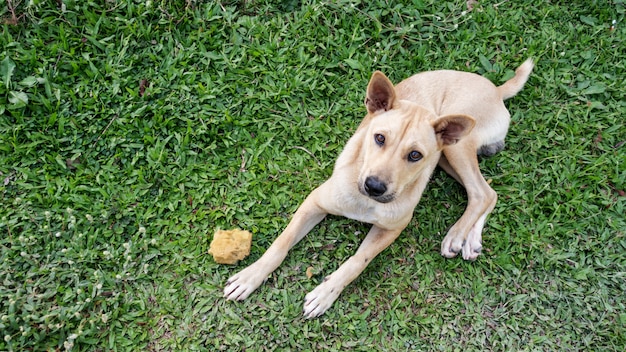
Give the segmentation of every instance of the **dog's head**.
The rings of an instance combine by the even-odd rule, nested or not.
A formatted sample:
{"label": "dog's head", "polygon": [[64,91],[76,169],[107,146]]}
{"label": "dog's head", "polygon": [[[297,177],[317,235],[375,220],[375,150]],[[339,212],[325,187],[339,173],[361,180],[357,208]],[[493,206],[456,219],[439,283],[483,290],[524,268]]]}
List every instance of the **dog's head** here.
{"label": "dog's head", "polygon": [[361,127],[366,129],[362,144],[363,162],[359,175],[358,184],[359,190],[362,194],[382,203],[392,202],[406,190],[407,186],[413,186],[420,176],[429,177],[439,160],[442,151],[445,147],[456,143],[471,131],[475,123],[473,118],[463,115],[453,115],[438,117],[431,112],[410,101],[396,99],[395,87],[383,73],[377,71],[372,76],[367,88],[365,103],[368,113]]}

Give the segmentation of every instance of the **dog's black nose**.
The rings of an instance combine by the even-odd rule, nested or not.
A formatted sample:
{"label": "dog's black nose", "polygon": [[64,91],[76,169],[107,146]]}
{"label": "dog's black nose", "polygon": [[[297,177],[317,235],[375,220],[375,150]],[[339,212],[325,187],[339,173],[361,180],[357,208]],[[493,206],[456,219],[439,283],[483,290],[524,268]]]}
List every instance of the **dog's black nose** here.
{"label": "dog's black nose", "polygon": [[372,196],[373,197],[378,197],[383,195],[387,190],[387,186],[376,177],[370,176],[371,177],[367,177],[364,184],[364,188],[368,195]]}

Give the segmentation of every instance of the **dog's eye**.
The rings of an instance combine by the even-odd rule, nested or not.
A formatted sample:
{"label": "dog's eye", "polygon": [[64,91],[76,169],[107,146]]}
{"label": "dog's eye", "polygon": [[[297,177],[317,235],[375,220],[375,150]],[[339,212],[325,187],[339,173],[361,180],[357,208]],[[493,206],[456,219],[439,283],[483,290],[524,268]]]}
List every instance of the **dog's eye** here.
{"label": "dog's eye", "polygon": [[422,159],[423,157],[423,156],[420,152],[416,151],[411,151],[408,155],[408,161],[412,162],[416,162]]}
{"label": "dog's eye", "polygon": [[375,134],[374,139],[375,137],[375,142],[380,146],[384,145],[385,141],[385,139],[384,135],[380,134]]}

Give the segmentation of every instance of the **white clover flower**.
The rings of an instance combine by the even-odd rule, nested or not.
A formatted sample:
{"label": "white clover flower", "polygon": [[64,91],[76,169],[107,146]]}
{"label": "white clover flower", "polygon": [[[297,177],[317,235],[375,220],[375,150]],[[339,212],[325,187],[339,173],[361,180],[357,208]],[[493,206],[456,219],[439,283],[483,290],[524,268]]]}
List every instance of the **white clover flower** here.
{"label": "white clover flower", "polygon": [[71,215],[73,213],[73,209],[72,209],[68,207],[67,209],[66,207],[66,212]]}
{"label": "white clover flower", "polygon": [[57,232],[56,234],[55,232],[55,237],[59,238],[60,236],[61,238],[61,232]]}
{"label": "white clover flower", "polygon": [[5,335],[4,337],[4,341],[7,342],[11,341],[11,336],[9,335]]}
{"label": "white clover flower", "polygon": [[140,226],[138,230],[139,234],[145,234],[146,232],[146,228],[144,226]]}
{"label": "white clover flower", "polygon": [[49,211],[45,211],[44,214],[46,218],[46,219],[50,219],[51,215],[51,212]]}
{"label": "white clover flower", "polygon": [[74,226],[76,225],[76,218],[74,216],[70,216],[70,221],[68,225],[69,230],[70,229],[75,227]]}
{"label": "white clover flower", "polygon": [[92,215],[88,214],[85,215],[85,216],[89,223],[90,221],[90,224],[94,220]]}
{"label": "white clover flower", "polygon": [[115,277],[117,278],[115,279],[119,279],[118,280],[122,278],[123,277],[119,274],[118,273]]}
{"label": "white clover flower", "polygon": [[127,250],[129,249],[131,245],[130,242],[125,242],[127,243],[123,243],[123,247]]}
{"label": "white clover flower", "polygon": [[156,245],[157,244],[157,240],[154,238],[153,237],[150,241],[151,246],[152,245]]}

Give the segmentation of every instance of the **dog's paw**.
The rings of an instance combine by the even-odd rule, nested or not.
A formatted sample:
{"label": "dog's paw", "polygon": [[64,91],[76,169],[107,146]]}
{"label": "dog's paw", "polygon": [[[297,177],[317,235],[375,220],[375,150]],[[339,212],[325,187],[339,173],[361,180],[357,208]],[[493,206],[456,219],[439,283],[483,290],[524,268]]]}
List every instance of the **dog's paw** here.
{"label": "dog's paw", "polygon": [[303,313],[304,313],[305,318],[309,319],[317,317],[325,313],[328,309],[338,297],[342,290],[333,287],[331,280],[327,280],[319,285],[312,291],[306,295],[305,300]]}
{"label": "dog's paw", "polygon": [[450,230],[442,242],[441,251],[442,256],[448,258],[452,258],[461,253],[464,260],[475,260],[480,254],[482,250],[482,226],[478,226],[474,225],[466,237],[456,231]]}
{"label": "dog's paw", "polygon": [[482,224],[479,219],[479,222],[473,226],[468,234],[462,250],[463,259],[468,260],[476,260],[482,251]]}
{"label": "dog's paw", "polygon": [[229,278],[224,289],[224,297],[229,300],[241,301],[246,299],[252,292],[262,284],[265,278],[259,275],[252,267],[249,267]]}
{"label": "dog's paw", "polygon": [[447,234],[442,242],[441,249],[441,253],[443,257],[449,258],[453,258],[457,256],[463,249],[466,241],[463,235],[457,231],[455,231],[453,227]]}

